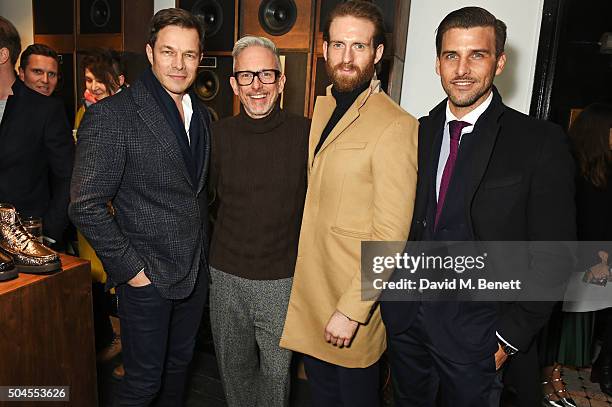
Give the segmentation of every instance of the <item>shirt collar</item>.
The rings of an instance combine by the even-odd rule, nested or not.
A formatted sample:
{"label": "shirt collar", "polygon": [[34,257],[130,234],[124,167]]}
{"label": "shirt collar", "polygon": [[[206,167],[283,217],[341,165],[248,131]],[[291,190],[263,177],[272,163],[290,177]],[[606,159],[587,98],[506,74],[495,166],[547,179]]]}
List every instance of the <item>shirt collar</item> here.
{"label": "shirt collar", "polygon": [[[484,113],[491,103],[493,96],[493,92],[491,92],[485,101],[478,106],[473,110],[464,116],[461,120],[470,123],[471,126],[474,126],[480,116]],[[445,127],[451,120],[459,120],[451,111],[447,100],[446,109],[446,116]]]}

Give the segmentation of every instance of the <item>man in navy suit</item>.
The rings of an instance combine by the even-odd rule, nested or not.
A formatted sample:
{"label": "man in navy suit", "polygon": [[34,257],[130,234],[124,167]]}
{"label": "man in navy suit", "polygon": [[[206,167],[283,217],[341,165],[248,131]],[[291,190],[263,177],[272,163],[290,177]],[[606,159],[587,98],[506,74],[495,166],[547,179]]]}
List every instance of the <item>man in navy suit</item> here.
{"label": "man in navy suit", "polygon": [[22,216],[35,216],[43,218],[43,232],[50,243],[57,243],[54,248],[60,248],[64,230],[68,223],[67,211],[74,150],[74,144],[63,104],[57,99],[47,97],[30,88],[15,75],[15,64],[20,54],[21,46],[19,34],[11,22],[0,16],[0,151],[2,155],[0,159],[0,202],[12,203]]}
{"label": "man in navy suit", "polygon": [[[123,358],[125,373],[117,403],[122,406],[179,406],[183,404],[187,369],[192,356],[208,288],[207,248],[208,244],[207,224],[208,220],[206,182],[209,157],[209,113],[189,89],[194,80],[202,56],[203,30],[198,20],[186,10],[165,8],[153,16],[146,52],[151,65],[131,87],[91,106],[80,125],[75,166],[71,187],[70,216],[99,256],[108,275],[107,286],[117,286]],[[110,200],[114,209],[113,216],[106,206]]]}
{"label": "man in navy suit", "polygon": [[[504,105],[492,81],[504,70],[506,25],[481,7],[467,7],[452,12],[439,24],[436,37],[436,70],[448,97],[422,119],[419,131],[419,174],[413,221],[409,237],[413,241],[575,241],[573,165],[565,135],[558,126],[528,117]],[[549,318],[552,306],[551,302],[501,302],[383,302],[382,311],[388,335],[388,346],[393,373],[396,405],[416,407],[437,405],[458,407],[498,405],[502,387],[500,371],[504,368],[504,383],[516,389],[520,406],[536,406],[541,402],[538,368],[534,338]],[[561,269],[571,264],[571,254],[561,251],[562,255],[532,251],[533,264],[543,264]]]}

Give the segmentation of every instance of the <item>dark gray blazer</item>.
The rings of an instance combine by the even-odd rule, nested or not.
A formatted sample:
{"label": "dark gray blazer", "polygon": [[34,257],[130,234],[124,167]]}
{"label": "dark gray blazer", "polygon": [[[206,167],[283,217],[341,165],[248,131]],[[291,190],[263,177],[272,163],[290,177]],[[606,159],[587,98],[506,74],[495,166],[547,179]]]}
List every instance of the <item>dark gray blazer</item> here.
{"label": "dark gray blazer", "polygon": [[[115,286],[126,282],[144,268],[145,273],[164,298],[173,299],[185,298],[191,293],[200,270],[206,279],[208,234],[206,181],[210,147],[209,112],[203,105],[194,102],[193,109],[199,109],[205,131],[202,147],[204,151],[203,169],[197,186],[193,185],[176,138],[154,98],[141,82],[137,81],[129,88],[92,106],[85,115],[79,129],[76,157],[71,186],[70,218],[88,240],[101,260],[108,275],[108,286]],[[107,201],[111,201],[116,213],[113,217],[107,209]]]}

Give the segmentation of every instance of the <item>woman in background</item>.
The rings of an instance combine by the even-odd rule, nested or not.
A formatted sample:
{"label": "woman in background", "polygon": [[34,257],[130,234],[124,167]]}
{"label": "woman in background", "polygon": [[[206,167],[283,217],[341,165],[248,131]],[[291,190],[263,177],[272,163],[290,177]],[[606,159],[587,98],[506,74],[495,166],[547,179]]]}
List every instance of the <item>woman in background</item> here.
{"label": "woman in background", "polygon": [[[589,253],[586,259],[582,259],[585,264],[587,280],[603,281],[607,279],[612,285],[612,279],[610,275],[608,258],[612,253],[612,175],[612,104],[595,103],[585,108],[576,119],[569,131],[578,170],[576,189],[577,233],[579,241],[587,241],[608,242],[595,253]],[[601,350],[592,367],[591,382],[600,384],[601,391],[612,397],[612,294],[608,300],[596,301],[592,297],[578,303],[565,304],[564,310],[587,311],[596,311],[596,330],[600,332]]]}

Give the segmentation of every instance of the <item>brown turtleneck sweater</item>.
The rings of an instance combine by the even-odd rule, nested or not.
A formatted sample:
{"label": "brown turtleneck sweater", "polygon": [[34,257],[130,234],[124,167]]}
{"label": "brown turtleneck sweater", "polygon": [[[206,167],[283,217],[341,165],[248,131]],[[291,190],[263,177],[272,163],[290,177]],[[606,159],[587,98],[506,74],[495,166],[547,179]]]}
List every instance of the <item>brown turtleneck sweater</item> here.
{"label": "brown turtleneck sweater", "polygon": [[269,280],[293,277],[307,182],[306,175],[310,120],[281,110],[277,106],[268,117],[253,120],[242,109],[239,115],[212,123],[211,188],[216,194],[214,206],[217,215],[213,231],[210,256],[210,264],[217,269],[243,278],[262,280]]}

